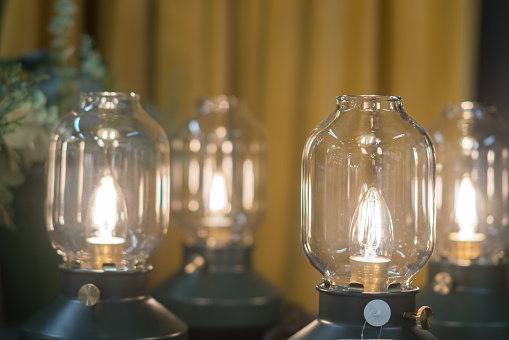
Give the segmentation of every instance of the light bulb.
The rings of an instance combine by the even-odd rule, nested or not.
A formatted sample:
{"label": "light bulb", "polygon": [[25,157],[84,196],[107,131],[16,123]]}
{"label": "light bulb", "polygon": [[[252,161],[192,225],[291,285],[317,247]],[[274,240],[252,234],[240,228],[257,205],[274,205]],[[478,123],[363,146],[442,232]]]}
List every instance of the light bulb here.
{"label": "light bulb", "polygon": [[90,263],[91,269],[103,269],[104,264],[111,264],[116,267],[120,264],[122,246],[125,242],[127,224],[126,223],[127,213],[125,201],[120,189],[111,175],[104,175],[91,198],[89,225],[86,242],[89,246],[90,254]]}
{"label": "light bulb", "polygon": [[206,195],[205,202],[209,200],[205,207],[204,217],[202,219],[202,225],[206,230],[208,236],[207,245],[212,247],[221,246],[229,241],[231,237],[231,232],[230,228],[233,223],[233,219],[228,216],[230,209],[231,209],[225,177],[221,172],[216,172],[213,176],[208,188],[204,193]]}
{"label": "light bulb", "polygon": [[478,222],[479,222],[476,210],[476,203],[475,205],[476,195],[475,190],[469,177],[465,177],[462,181],[458,193],[458,197],[456,201],[455,213],[456,215],[456,220],[459,226],[458,239],[462,241],[471,240],[474,238]]}
{"label": "light bulb", "polygon": [[229,205],[228,196],[224,175],[218,173],[213,176],[212,182],[210,186],[210,193],[209,197],[208,210],[210,214],[217,215],[222,215],[226,213]]}
{"label": "light bulb", "polygon": [[363,284],[365,292],[382,292],[387,290],[388,270],[392,255],[393,245],[393,227],[390,214],[386,203],[378,189],[372,187],[364,194],[355,211],[350,230],[349,241],[349,246],[351,270],[351,282]]}
{"label": "light bulb", "polygon": [[252,245],[252,230],[259,224],[265,210],[265,186],[266,142],[264,132],[237,101],[235,97],[221,95],[213,97],[206,97],[199,101],[199,106],[194,115],[172,134],[171,171],[172,175],[171,200],[172,217],[177,225],[186,233],[186,244],[190,245],[203,244],[210,248],[223,248],[232,245]]}
{"label": "light bulb", "polygon": [[477,232],[478,228],[479,220],[476,209],[476,192],[471,180],[467,175],[462,180],[457,195],[455,210],[455,219],[459,227],[457,232],[451,232],[448,237],[451,244],[451,256],[460,264],[469,264],[471,259],[477,258],[482,255],[482,242],[485,238],[485,234]]}

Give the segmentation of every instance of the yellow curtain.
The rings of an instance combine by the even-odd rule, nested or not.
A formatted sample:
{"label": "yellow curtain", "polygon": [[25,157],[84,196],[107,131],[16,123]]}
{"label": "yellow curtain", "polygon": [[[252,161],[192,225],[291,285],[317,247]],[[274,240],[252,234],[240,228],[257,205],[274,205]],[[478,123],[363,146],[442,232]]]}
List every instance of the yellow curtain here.
{"label": "yellow curtain", "polygon": [[[255,236],[254,267],[284,292],[286,300],[297,302],[312,311],[317,309],[317,294],[313,288],[322,278],[305,259],[300,247],[300,164],[303,145],[308,133],[335,108],[335,96],[343,94],[382,94],[402,96],[406,112],[425,127],[436,117],[445,102],[474,99],[479,0],[245,0],[241,1],[229,0],[111,0],[107,1],[79,1],[76,36],[87,27],[93,27],[98,46],[122,90],[137,92],[160,108],[163,124],[168,131],[174,128],[177,121],[191,113],[198,95],[235,94],[245,101],[252,114],[264,124],[269,141],[268,211]],[[13,56],[47,46],[50,39],[45,28],[51,14],[51,1],[27,0],[4,0],[0,36],[0,56]],[[180,233],[171,226],[167,237],[150,259],[154,267],[152,282],[157,285],[181,265]],[[422,273],[416,283],[425,284]]]}

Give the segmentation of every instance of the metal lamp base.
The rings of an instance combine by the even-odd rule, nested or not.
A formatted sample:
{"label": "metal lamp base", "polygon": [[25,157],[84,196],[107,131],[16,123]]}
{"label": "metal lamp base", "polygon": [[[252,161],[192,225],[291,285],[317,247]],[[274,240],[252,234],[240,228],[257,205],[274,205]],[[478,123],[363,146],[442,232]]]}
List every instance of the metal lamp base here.
{"label": "metal lamp base", "polygon": [[466,340],[471,339],[507,339],[509,332],[509,290],[507,276],[508,265],[489,266],[481,265],[459,266],[445,261],[429,263],[429,273],[430,281],[420,295],[418,300],[425,302],[435,311],[436,315],[434,326],[434,333],[440,338],[453,340],[458,339]]}
{"label": "metal lamp base", "polygon": [[[363,339],[437,340],[435,336],[428,331],[420,328],[416,322],[415,312],[415,297],[418,292],[417,288],[411,290],[386,293],[366,293],[345,291],[345,292],[328,289],[323,284],[316,286],[319,293],[319,317],[287,340],[312,340]],[[366,311],[369,307],[368,304],[375,300],[386,308],[385,315],[389,320],[380,327],[373,327],[366,320]],[[368,320],[370,315],[368,312]]]}
{"label": "metal lamp base", "polygon": [[121,339],[125,340],[134,339],[166,339],[183,340],[187,339],[187,326],[148,294],[148,276],[149,270],[132,272],[94,272],[61,268],[62,281],[60,294],[55,301],[36,314],[21,326],[19,330],[19,340],[38,340],[61,339],[71,340],[84,339]]}
{"label": "metal lamp base", "polygon": [[250,268],[250,260],[251,248],[243,248],[234,246],[218,249],[210,249],[202,245],[190,246],[185,245],[184,249],[185,253],[185,264],[183,269],[171,277],[154,292],[154,297],[174,312],[188,324],[190,339],[236,339],[260,339],[265,331],[280,321],[282,314],[282,298],[274,287]]}

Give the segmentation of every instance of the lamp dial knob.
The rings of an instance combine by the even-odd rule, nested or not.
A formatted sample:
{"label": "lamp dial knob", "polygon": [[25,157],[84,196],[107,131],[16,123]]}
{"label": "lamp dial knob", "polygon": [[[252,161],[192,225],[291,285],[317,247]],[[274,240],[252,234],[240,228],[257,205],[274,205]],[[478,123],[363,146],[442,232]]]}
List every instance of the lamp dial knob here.
{"label": "lamp dial knob", "polygon": [[405,313],[404,316],[406,319],[413,320],[415,321],[418,327],[424,330],[428,330],[431,326],[433,322],[433,313],[431,308],[427,306],[423,306],[418,309],[417,313]]}
{"label": "lamp dial knob", "polygon": [[81,286],[78,292],[78,297],[81,303],[86,306],[89,307],[96,305],[100,298],[100,291],[96,285],[92,284],[83,284],[85,285]]}

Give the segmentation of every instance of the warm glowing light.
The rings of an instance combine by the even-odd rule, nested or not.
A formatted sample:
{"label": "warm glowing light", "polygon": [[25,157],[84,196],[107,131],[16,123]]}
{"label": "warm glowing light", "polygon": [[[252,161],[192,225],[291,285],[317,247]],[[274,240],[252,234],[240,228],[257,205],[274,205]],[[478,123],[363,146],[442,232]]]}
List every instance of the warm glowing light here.
{"label": "warm glowing light", "polygon": [[350,256],[361,256],[363,259],[376,261],[375,259],[381,256],[389,260],[392,253],[393,243],[393,226],[389,211],[384,199],[378,189],[371,187],[365,194],[355,211],[350,232]]}
{"label": "warm glowing light", "polygon": [[91,244],[121,244],[125,242],[124,238],[116,236],[115,230],[119,221],[119,214],[125,214],[124,211],[118,211],[119,199],[119,194],[117,191],[113,177],[108,175],[102,178],[98,188],[93,196],[92,213],[92,221],[96,229],[95,236],[87,238],[87,242]]}
{"label": "warm glowing light", "polygon": [[351,272],[351,282],[363,284],[365,292],[382,292],[387,290],[388,272],[389,265],[392,257],[393,243],[393,227],[391,217],[387,206],[379,190],[371,186],[364,195],[360,201],[355,211],[350,230],[349,245]]}
{"label": "warm glowing light", "polygon": [[122,247],[126,241],[125,236],[127,226],[126,224],[127,212],[125,202],[119,188],[116,185],[114,178],[110,175],[106,175],[101,179],[97,188],[92,196],[92,200],[90,208],[88,237],[86,240],[89,246],[89,263],[84,265],[89,269],[103,269],[106,265],[111,271],[112,268],[119,269],[123,266],[122,253]]}
{"label": "warm glowing light", "polygon": [[475,235],[479,221],[476,209],[476,193],[473,185],[469,177],[464,177],[459,188],[455,209],[456,220],[459,226],[458,235],[457,234],[459,241],[473,240]]}
{"label": "warm glowing light", "polygon": [[224,227],[232,227],[233,219],[227,215],[230,211],[230,203],[224,174],[215,172],[211,180],[208,198],[209,197],[208,203],[206,206],[206,210],[205,215],[202,219],[203,226],[211,228],[216,227],[222,228]]}
{"label": "warm glowing light", "polygon": [[223,174],[215,174],[212,180],[210,191],[210,195],[208,207],[209,207],[209,211],[213,213],[223,211],[228,208],[228,197],[225,180]]}
{"label": "warm glowing light", "polygon": [[482,241],[486,239],[485,234],[477,232],[479,221],[476,208],[476,191],[469,177],[465,176],[462,181],[457,196],[455,211],[456,221],[459,227],[458,232],[453,232],[448,235],[450,243],[450,259],[461,265],[469,265],[471,260],[482,256]]}
{"label": "warm glowing light", "polygon": [[206,206],[205,216],[201,219],[203,228],[202,233],[207,236],[207,246],[212,247],[220,247],[226,245],[230,241],[231,235],[231,230],[230,228],[234,222],[233,218],[228,215],[230,211],[230,202],[228,194],[225,176],[223,173],[215,172],[210,182],[209,195],[209,200]]}

